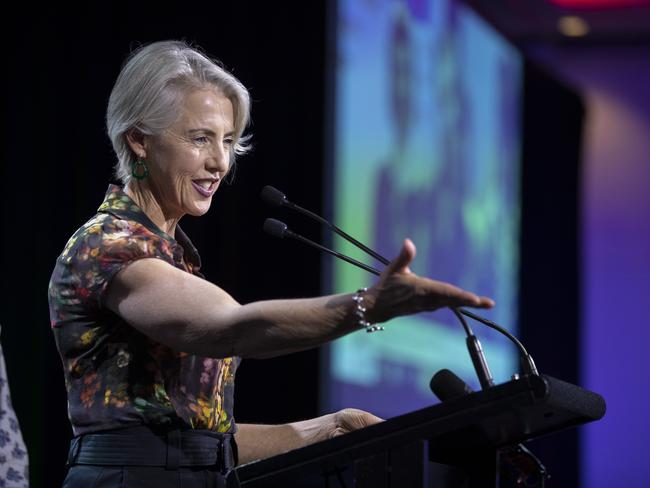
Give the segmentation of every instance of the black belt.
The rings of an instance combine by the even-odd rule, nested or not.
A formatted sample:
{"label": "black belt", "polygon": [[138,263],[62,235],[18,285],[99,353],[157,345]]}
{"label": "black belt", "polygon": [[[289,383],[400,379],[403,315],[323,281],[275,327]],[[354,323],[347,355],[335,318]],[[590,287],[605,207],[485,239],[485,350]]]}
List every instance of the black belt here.
{"label": "black belt", "polygon": [[212,467],[224,473],[234,468],[237,461],[236,446],[232,434],[224,434],[203,430],[186,430],[174,429],[163,432],[156,432],[145,426],[127,428],[82,435],[72,439],[68,457],[68,466],[79,465],[122,466],[163,466],[169,469],[177,469],[181,467]]}

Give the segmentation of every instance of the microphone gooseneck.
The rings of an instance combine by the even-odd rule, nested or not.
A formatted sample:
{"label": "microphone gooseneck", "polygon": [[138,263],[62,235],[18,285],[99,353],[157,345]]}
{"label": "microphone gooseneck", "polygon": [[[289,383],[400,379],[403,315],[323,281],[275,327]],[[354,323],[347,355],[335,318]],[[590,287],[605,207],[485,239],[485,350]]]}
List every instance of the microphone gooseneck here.
{"label": "microphone gooseneck", "polygon": [[374,268],[343,254],[328,248],[290,230],[286,224],[275,219],[267,218],[263,225],[263,230],[271,235],[275,237],[283,238],[288,237],[299,241],[311,246],[361,268],[378,276],[381,274],[380,271]]}
{"label": "microphone gooseneck", "polygon": [[523,369],[526,374],[536,375],[539,376],[536,366],[532,357],[527,351],[521,342],[512,334],[504,328],[493,322],[478,315],[464,309],[458,309],[459,312],[499,332],[507,337],[516,345],[520,352],[520,357]]}
{"label": "microphone gooseneck", "polygon": [[[467,336],[466,344],[480,383],[483,389],[489,388],[494,382],[481,346],[468,323],[463,316],[469,317],[503,334],[516,345],[520,353],[520,360],[524,374],[539,375],[533,359],[519,340],[512,334],[504,328],[493,322],[463,308],[450,308],[462,324]],[[339,235],[374,258],[386,265],[390,263],[388,259],[358,241],[322,217],[289,201],[284,193],[274,187],[266,185],[260,195],[265,202],[273,206],[285,206],[298,211],[327,226]],[[286,224],[274,219],[266,219],[264,226],[265,232],[279,238],[290,237],[300,241],[376,275],[381,275],[380,271],[357,260],[314,242],[289,230]]]}
{"label": "microphone gooseneck", "polygon": [[466,346],[482,389],[486,389],[494,385],[494,381],[492,376],[479,339],[474,335],[469,325],[458,308],[451,308],[451,309],[463,326],[466,333]]}
{"label": "microphone gooseneck", "polygon": [[385,265],[389,265],[390,261],[354,238],[332,223],[320,216],[289,201],[284,193],[274,187],[267,185],[262,190],[260,195],[263,200],[273,206],[285,206],[302,213],[328,227],[334,232],[342,237]]}

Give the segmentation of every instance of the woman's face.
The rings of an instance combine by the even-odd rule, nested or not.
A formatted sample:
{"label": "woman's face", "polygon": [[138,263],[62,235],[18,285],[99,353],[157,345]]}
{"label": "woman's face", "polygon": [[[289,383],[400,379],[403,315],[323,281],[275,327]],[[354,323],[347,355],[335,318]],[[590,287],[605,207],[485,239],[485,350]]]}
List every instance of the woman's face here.
{"label": "woman's face", "polygon": [[145,158],[149,171],[147,182],[166,215],[177,217],[187,214],[198,216],[205,214],[210,208],[212,195],[216,192],[221,180],[228,171],[234,137],[234,127],[233,108],[229,99],[215,90],[195,90],[185,97],[179,117],[173,125],[160,135],[144,137]]}

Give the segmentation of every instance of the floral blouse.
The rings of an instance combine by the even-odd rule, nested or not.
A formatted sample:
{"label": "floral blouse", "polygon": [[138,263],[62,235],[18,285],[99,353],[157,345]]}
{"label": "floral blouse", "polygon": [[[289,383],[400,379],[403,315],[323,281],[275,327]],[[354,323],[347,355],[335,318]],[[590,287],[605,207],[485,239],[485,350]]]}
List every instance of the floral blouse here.
{"label": "floral blouse", "polygon": [[180,269],[201,277],[198,252],[178,226],[175,239],[161,231],[119,187],[111,185],[96,215],[74,233],[57,260],[49,285],[49,303],[51,322],[57,346],[63,362],[65,380],[68,396],[68,413],[75,435],[141,424],[157,425],[181,422],[189,427],[227,433],[234,432],[236,426],[232,415],[235,372],[240,361],[238,357],[219,359],[200,357],[175,350],[156,342],[138,331],[102,304],[104,294],[113,277],[128,264],[143,258],[158,258]]}

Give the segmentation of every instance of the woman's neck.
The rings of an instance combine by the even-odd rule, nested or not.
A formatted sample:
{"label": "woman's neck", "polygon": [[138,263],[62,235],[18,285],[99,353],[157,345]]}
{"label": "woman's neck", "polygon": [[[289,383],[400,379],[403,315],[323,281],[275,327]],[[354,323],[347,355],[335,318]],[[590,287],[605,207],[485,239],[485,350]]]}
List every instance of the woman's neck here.
{"label": "woman's neck", "polygon": [[150,220],[164,232],[170,236],[174,237],[177,224],[180,220],[181,216],[174,216],[167,212],[161,202],[161,198],[157,198],[156,193],[146,181],[130,180],[128,184],[124,187],[124,192],[140,207]]}

